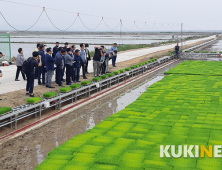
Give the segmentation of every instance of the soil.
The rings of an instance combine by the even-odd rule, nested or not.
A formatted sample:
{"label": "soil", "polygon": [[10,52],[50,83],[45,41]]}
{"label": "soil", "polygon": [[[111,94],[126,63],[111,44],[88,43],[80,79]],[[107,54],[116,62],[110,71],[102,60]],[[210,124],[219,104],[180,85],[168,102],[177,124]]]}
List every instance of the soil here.
{"label": "soil", "polygon": [[[24,94],[26,93],[25,89],[23,90],[19,90],[1,95],[2,101],[0,101],[1,106],[5,106],[14,108],[15,107],[25,104],[26,104],[26,101],[29,97]],[[114,67],[114,68],[110,65],[109,67],[111,72],[117,71],[124,68],[129,67],[133,65],[143,62],[150,60],[148,59],[159,58],[168,54],[168,51],[171,51],[175,49],[170,49],[172,50],[166,50],[157,52],[130,60],[121,62],[116,64],[117,67]],[[42,97],[44,93],[51,92],[51,91],[55,92],[59,92],[60,87],[54,82],[51,84],[57,88],[53,89],[50,89],[40,85],[34,87],[34,93],[36,97]],[[88,79],[88,80],[92,80],[94,78],[93,73],[86,75]],[[196,43],[186,46],[188,48],[202,43],[204,42],[198,42],[200,43]],[[83,81],[82,77],[81,76],[80,81]],[[127,51],[131,51],[133,50],[129,50]]]}

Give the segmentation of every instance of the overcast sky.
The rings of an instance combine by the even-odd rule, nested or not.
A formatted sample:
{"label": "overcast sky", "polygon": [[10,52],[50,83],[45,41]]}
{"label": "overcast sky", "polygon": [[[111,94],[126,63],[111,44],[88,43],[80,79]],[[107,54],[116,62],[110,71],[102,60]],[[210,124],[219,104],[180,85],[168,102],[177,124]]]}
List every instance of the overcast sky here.
{"label": "overcast sky", "polygon": [[[106,17],[111,18],[122,19],[124,27],[128,28],[132,27],[133,21],[145,21],[142,23],[136,22],[139,28],[144,27],[144,22],[146,22],[149,27],[153,27],[153,23],[166,23],[164,28],[158,29],[155,27],[149,30],[146,26],[144,29],[139,29],[135,26],[131,31],[142,31],[175,30],[180,31],[180,23],[184,23],[184,30],[222,30],[222,24],[221,20],[222,10],[222,0],[10,0],[15,2],[19,2],[32,5],[41,6],[45,6],[48,14],[54,24],[61,29],[65,29],[69,27],[75,19],[78,12],[80,13],[80,16],[85,25],[90,28],[95,28],[99,23],[102,17],[92,17],[81,14],[86,14],[98,16],[103,16],[108,26],[115,28],[118,24],[120,20],[107,19]],[[26,29],[33,25],[39,16],[42,10],[41,8],[26,6],[5,2],[0,0],[0,10],[11,25],[20,30]],[[31,30],[32,31],[38,30],[39,31],[57,31],[48,20],[44,13],[39,21]],[[74,25],[68,31],[88,31],[82,24],[79,19],[78,19]],[[0,15],[0,30],[12,30],[6,23]],[[103,22],[95,31],[110,31]],[[73,13],[69,13],[52,10],[46,8],[51,8],[75,12]],[[169,28],[167,23],[175,23],[174,25],[170,24],[171,28]],[[116,30],[117,31],[121,30],[119,26]],[[162,24],[156,24],[157,28]],[[125,21],[127,20],[133,20],[131,21]]]}

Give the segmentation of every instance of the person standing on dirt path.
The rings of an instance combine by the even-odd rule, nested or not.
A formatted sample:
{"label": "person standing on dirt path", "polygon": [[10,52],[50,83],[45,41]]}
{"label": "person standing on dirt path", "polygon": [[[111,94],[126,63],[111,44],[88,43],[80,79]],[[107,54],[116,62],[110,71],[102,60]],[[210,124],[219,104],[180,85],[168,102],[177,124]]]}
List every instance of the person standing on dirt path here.
{"label": "person standing on dirt path", "polygon": [[89,50],[88,47],[89,49],[89,44],[85,44],[85,51],[86,57],[86,61],[85,74],[88,74],[88,64],[91,59],[90,52],[89,54]]}
{"label": "person standing on dirt path", "polygon": [[117,43],[116,44],[115,42],[113,47],[111,47],[111,51],[113,52],[116,51],[116,53],[113,57],[112,59],[112,63],[113,67],[116,67],[115,63],[116,65],[117,54],[118,50]]}
{"label": "person standing on dirt path", "polygon": [[110,51],[106,53],[105,60],[106,70],[105,68],[105,73],[111,73],[109,70],[109,60],[112,59],[113,55],[114,55],[112,51]]}
{"label": "person standing on dirt path", "polygon": [[52,77],[54,73],[54,66],[55,60],[56,59],[52,58],[51,53],[52,55],[52,50],[51,48],[47,48],[46,51],[47,53],[45,57],[46,63],[46,72],[47,70],[46,79],[46,87],[51,88],[56,88],[52,86]]}
{"label": "person standing on dirt path", "polygon": [[[39,42],[37,45],[37,49],[36,47],[35,52],[39,52],[39,49],[41,44]],[[35,79],[39,78],[38,77],[38,69],[36,69],[35,72]]]}
{"label": "person standing on dirt path", "polygon": [[17,56],[16,60],[16,64],[17,68],[15,81],[21,81],[19,80],[18,79],[20,72],[22,73],[22,76],[25,81],[26,79],[25,75],[22,71],[22,67],[24,60],[23,49],[21,48],[18,49],[19,54]]}
{"label": "person standing on dirt path", "polygon": [[[0,79],[3,75],[1,69],[0,71]],[[5,56],[1,53],[3,52],[0,52],[0,60],[2,56]],[[1,98],[0,100],[2,100]]]}
{"label": "person standing on dirt path", "polygon": [[[38,85],[45,85],[45,80],[46,68],[45,55],[45,51],[44,53],[45,48],[43,44],[41,45],[40,46],[38,54],[41,56],[42,64],[42,65],[38,67]],[[41,78],[42,75],[42,83],[40,79]]]}
{"label": "person standing on dirt path", "polygon": [[176,46],[175,45],[175,50],[176,58],[179,59],[179,52],[180,48],[178,44],[178,42]]}
{"label": "person standing on dirt path", "polygon": [[[33,53],[33,57],[30,57],[27,61],[27,67],[28,69],[26,73],[27,80],[26,91],[26,95],[29,95],[30,97],[34,97],[33,91],[34,89],[34,82],[35,74],[35,70],[37,67],[41,67],[42,66],[42,62],[41,57],[38,52],[34,51]],[[39,59],[39,63],[38,64],[37,59]]]}
{"label": "person standing on dirt path", "polygon": [[53,49],[52,58],[56,58],[55,57],[58,51],[59,47],[59,42],[56,42],[56,45]]}
{"label": "person standing on dirt path", "polygon": [[95,77],[99,77],[100,75],[100,69],[101,63],[100,64],[101,57],[105,54],[103,53],[104,47],[105,46],[98,47],[100,46],[96,46],[94,47],[95,49],[95,53],[93,59],[93,65],[94,75]]}
{"label": "person standing on dirt path", "polygon": [[86,60],[87,62],[85,50],[85,46],[82,42],[80,45],[81,50],[80,48],[80,56],[83,62],[82,63],[82,67],[81,65],[82,69],[83,79],[87,79],[86,75],[85,74]]}

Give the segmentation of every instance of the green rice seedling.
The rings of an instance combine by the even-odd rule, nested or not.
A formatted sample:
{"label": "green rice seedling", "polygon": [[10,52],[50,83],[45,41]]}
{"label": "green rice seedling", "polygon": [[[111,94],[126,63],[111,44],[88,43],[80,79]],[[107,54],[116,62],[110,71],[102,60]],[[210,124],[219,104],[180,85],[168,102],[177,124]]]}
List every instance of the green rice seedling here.
{"label": "green rice seedling", "polygon": [[85,145],[81,147],[79,151],[80,152],[84,153],[88,153],[97,154],[103,147],[104,146],[99,146],[89,145]]}
{"label": "green rice seedling", "polygon": [[89,169],[92,170],[117,170],[117,166],[113,165],[99,164],[95,164]]}
{"label": "green rice seedling", "polygon": [[81,84],[72,84],[70,87],[73,89],[77,89],[81,87]]}
{"label": "green rice seedling", "polygon": [[202,51],[202,53],[208,53],[208,51]]}
{"label": "green rice seedling", "polygon": [[132,69],[130,68],[125,68],[125,71],[130,71]]}
{"label": "green rice seedling", "polygon": [[107,73],[108,76],[111,77],[115,75],[114,73]]}
{"label": "green rice seedling", "polygon": [[80,84],[84,85],[88,85],[91,84],[91,81],[84,81]]}
{"label": "green rice seedling", "polygon": [[72,155],[61,155],[51,154],[51,155],[46,158],[48,159],[61,160],[69,160],[73,159],[74,156]]}
{"label": "green rice seedling", "polygon": [[62,93],[66,93],[71,91],[73,89],[70,87],[62,87],[64,88],[60,88],[60,92]]}
{"label": "green rice seedling", "polygon": [[123,69],[119,70],[120,73],[124,73],[125,71],[125,69]]}
{"label": "green rice seedling", "polygon": [[210,52],[213,53],[218,53],[216,52]]}
{"label": "green rice seedling", "polygon": [[115,76],[116,75],[120,74],[120,71],[114,71]]}
{"label": "green rice seedling", "polygon": [[42,95],[46,98],[51,98],[57,96],[57,92],[47,92],[49,93],[45,93]]}
{"label": "green rice seedling", "polygon": [[135,65],[130,67],[131,69],[135,69],[137,67]]}
{"label": "green rice seedling", "polygon": [[187,53],[192,51],[185,51]]}
{"label": "green rice seedling", "polygon": [[97,82],[99,81],[103,78],[101,77],[96,77],[92,79],[94,80],[92,81]]}
{"label": "green rice seedling", "polygon": [[109,78],[109,75],[104,75],[100,77],[103,79]]}
{"label": "green rice seedling", "polygon": [[11,107],[10,107],[0,107],[0,115],[7,113],[13,110],[12,109]]}
{"label": "green rice seedling", "polygon": [[40,97],[34,97],[27,99],[27,103],[30,104],[34,104],[42,101],[42,98]]}
{"label": "green rice seedling", "polygon": [[194,53],[199,53],[199,51],[194,51]]}

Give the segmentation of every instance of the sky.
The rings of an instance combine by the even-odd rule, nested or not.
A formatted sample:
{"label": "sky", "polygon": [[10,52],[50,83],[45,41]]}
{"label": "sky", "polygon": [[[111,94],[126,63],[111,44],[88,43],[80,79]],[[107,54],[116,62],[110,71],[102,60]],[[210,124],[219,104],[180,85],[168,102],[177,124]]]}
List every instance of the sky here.
{"label": "sky", "polygon": [[[183,23],[183,30],[222,30],[221,13],[222,15],[222,0],[136,0],[66,0],[9,0],[9,1],[37,6],[41,7],[35,7],[16,4],[7,2],[3,0],[0,0],[0,11],[12,26],[19,30],[25,30],[35,23],[43,9],[44,6],[49,17],[55,26],[62,30],[67,29],[75,21],[78,12],[83,23],[90,29],[97,27],[103,16],[106,23],[111,29],[116,28],[114,31],[132,31],[181,31],[181,23]],[[45,13],[43,13],[40,19],[34,27],[29,30],[31,31],[58,31],[49,21]],[[74,25],[67,31],[91,31],[84,27],[79,18],[78,17]],[[0,30],[13,30],[4,20],[0,15]],[[108,29],[103,21],[100,26],[92,31],[113,31],[113,30]],[[122,26],[118,26],[121,18],[122,20]],[[137,24],[130,30],[129,30],[135,22]],[[145,26],[145,22],[147,22],[147,26]],[[52,9],[59,9],[57,10],[50,10]],[[69,12],[62,12],[64,11],[71,11]]]}

